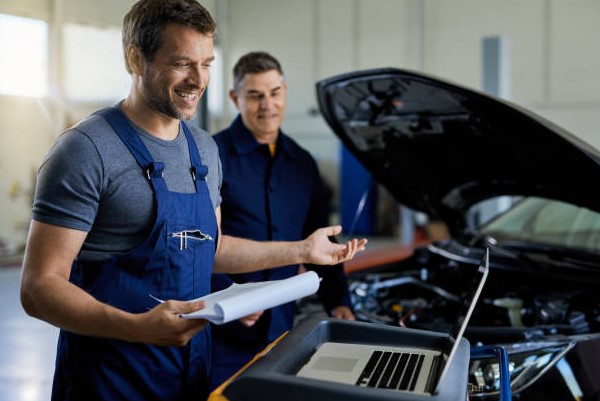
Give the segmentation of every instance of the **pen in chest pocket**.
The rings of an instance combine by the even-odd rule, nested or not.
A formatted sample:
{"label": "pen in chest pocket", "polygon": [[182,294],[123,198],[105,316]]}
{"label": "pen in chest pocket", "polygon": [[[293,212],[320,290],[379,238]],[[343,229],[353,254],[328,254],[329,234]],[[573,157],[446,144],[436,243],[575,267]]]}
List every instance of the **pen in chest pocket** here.
{"label": "pen in chest pocket", "polygon": [[187,249],[188,245],[188,240],[197,241],[213,240],[212,236],[204,233],[198,229],[193,230],[184,230],[172,233],[171,237],[175,238],[179,238],[180,245],[179,248],[181,251]]}

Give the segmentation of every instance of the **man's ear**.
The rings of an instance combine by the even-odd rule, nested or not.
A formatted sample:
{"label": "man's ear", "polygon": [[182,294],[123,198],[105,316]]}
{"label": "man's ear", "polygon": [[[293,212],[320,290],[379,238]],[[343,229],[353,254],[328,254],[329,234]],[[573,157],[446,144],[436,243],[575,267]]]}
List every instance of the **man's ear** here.
{"label": "man's ear", "polygon": [[239,107],[238,103],[239,99],[238,94],[234,89],[230,89],[232,90],[229,90],[229,96],[232,101],[238,110],[239,110]]}
{"label": "man's ear", "polygon": [[284,80],[282,84],[283,90],[284,88],[284,94],[286,98],[287,96],[288,86],[286,81]]}
{"label": "man's ear", "polygon": [[126,52],[126,61],[129,68],[132,74],[142,75],[144,67],[144,61],[142,55],[137,46],[132,45],[128,45]]}

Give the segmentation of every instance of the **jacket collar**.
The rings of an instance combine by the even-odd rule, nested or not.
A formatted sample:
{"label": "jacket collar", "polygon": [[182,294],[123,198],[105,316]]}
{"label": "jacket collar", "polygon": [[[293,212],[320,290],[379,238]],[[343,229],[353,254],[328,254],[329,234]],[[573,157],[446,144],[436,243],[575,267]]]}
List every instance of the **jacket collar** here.
{"label": "jacket collar", "polygon": [[[239,113],[230,126],[230,130],[233,141],[233,147],[238,154],[250,153],[256,150],[261,145],[243,123],[241,116]],[[276,145],[278,150],[277,151],[295,158],[297,155],[297,151],[291,144],[291,139],[289,138],[279,129],[278,137]]]}

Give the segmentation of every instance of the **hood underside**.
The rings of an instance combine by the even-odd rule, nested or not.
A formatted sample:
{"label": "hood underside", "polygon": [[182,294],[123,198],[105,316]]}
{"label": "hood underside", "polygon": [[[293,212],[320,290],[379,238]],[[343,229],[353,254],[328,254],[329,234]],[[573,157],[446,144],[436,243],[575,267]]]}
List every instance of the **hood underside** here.
{"label": "hood underside", "polygon": [[600,152],[559,127],[525,109],[493,97],[428,76],[404,70],[387,68],[355,72],[334,77],[317,82],[317,94],[320,109],[326,121],[348,149],[372,175],[374,179],[385,187],[399,203],[444,221],[455,229],[464,226],[464,213],[474,203],[497,196],[506,195],[538,196],[562,201],[600,211],[600,197],[591,186],[600,181]]}

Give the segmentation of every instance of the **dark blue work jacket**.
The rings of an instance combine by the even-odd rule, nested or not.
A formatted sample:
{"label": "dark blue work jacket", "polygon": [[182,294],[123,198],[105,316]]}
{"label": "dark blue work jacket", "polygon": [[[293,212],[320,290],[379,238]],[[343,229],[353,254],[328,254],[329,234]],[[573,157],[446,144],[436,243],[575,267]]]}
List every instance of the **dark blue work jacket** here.
{"label": "dark blue work jacket", "polygon": [[[238,116],[229,127],[214,136],[218,146],[223,169],[223,178],[221,212],[222,216],[221,227],[224,234],[262,241],[290,241],[301,240],[318,228],[328,225],[328,200],[325,195],[324,188],[315,160],[291,138],[279,131],[275,156],[271,156],[267,145],[258,143]],[[292,327],[295,313],[295,303],[293,302],[272,309],[263,315],[257,324],[249,329],[236,322],[213,327],[213,335],[220,347],[214,350],[218,359],[224,358],[222,346],[228,342],[250,344],[258,350]],[[319,296],[327,312],[337,306],[350,304],[346,280],[342,265],[334,266],[305,266],[323,277],[319,291]],[[287,278],[298,274],[299,265],[291,265],[269,270],[235,275],[213,274],[212,290],[216,291],[228,287],[231,283],[253,282]],[[219,362],[213,359],[213,371],[218,369]],[[229,350],[228,357],[236,351]]]}

